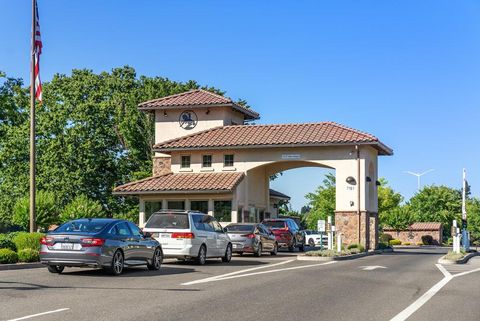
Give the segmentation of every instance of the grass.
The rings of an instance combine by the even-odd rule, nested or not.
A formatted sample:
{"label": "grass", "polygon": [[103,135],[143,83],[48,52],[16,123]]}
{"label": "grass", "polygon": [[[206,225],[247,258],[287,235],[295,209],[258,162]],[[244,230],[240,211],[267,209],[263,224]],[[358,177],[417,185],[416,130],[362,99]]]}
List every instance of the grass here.
{"label": "grass", "polygon": [[344,256],[352,254],[352,252],[348,250],[343,250],[340,252],[339,252],[332,250],[319,250],[315,251],[309,251],[305,253],[306,256],[321,257],[333,257]]}
{"label": "grass", "polygon": [[448,260],[456,261],[462,259],[466,254],[462,249],[460,253],[454,253],[453,251],[449,251],[445,256],[444,258]]}

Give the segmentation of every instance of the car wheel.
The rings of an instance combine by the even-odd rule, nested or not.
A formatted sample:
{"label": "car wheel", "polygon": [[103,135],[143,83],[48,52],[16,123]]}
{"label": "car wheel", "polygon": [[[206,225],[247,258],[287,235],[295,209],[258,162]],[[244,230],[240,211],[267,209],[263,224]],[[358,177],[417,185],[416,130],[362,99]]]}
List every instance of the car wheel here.
{"label": "car wheel", "polygon": [[112,275],[116,276],[120,275],[123,271],[124,265],[124,256],[121,250],[118,250],[114,253],[110,267],[106,269]]}
{"label": "car wheel", "polygon": [[49,272],[51,273],[55,273],[58,274],[62,273],[65,267],[66,266],[52,265],[48,265],[47,267]]}
{"label": "car wheel", "polygon": [[222,257],[222,262],[223,262],[227,263],[231,261],[232,255],[232,248],[231,244],[229,244],[226,249],[224,257]]}
{"label": "car wheel", "polygon": [[204,265],[206,262],[206,250],[207,252],[205,245],[202,245],[199,250],[199,251],[198,255],[196,259],[196,263],[199,265]]}
{"label": "car wheel", "polygon": [[162,252],[160,248],[156,248],[152,259],[152,264],[147,264],[147,268],[150,270],[159,270],[163,261],[163,256]]}
{"label": "car wheel", "polygon": [[263,250],[262,243],[259,243],[258,246],[257,250],[254,254],[254,256],[259,257],[262,255]]}
{"label": "car wheel", "polygon": [[276,242],[274,245],[274,247],[273,251],[270,252],[270,254],[274,256],[275,255],[277,255],[278,251],[278,246]]}
{"label": "car wheel", "polygon": [[313,239],[309,239],[308,243],[310,247],[314,247],[315,245],[315,243]]}

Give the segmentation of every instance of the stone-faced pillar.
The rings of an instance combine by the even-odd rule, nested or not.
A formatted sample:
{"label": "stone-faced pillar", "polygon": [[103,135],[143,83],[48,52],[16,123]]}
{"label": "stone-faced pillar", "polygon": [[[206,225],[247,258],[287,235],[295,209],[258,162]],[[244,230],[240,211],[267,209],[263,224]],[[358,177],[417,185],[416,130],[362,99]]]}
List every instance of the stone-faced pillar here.
{"label": "stone-faced pillar", "polygon": [[170,156],[166,157],[162,156],[154,156],[153,159],[153,166],[152,171],[154,176],[157,176],[166,174],[171,173],[171,158]]}

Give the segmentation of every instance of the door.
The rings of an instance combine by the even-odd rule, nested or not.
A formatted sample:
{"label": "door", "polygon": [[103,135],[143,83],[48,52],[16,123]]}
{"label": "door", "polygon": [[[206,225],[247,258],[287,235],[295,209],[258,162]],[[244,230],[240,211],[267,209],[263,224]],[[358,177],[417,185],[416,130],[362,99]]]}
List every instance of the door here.
{"label": "door", "polygon": [[215,231],[217,235],[216,241],[217,245],[218,256],[224,256],[227,246],[229,242],[229,238],[222,227],[216,219],[213,219],[212,222],[214,226]]}
{"label": "door", "polygon": [[219,252],[217,244],[217,233],[214,226],[213,222],[214,218],[212,216],[208,215],[204,215],[203,218],[204,227],[205,231],[204,232],[206,236],[207,252],[207,257],[217,257]]}
{"label": "door", "polygon": [[270,236],[268,231],[262,224],[258,225],[259,235],[260,233],[260,238],[263,248],[263,249],[268,251],[273,250],[273,244],[270,238]]}
{"label": "door", "polygon": [[131,239],[132,247],[132,252],[133,250],[132,259],[135,260],[139,260],[144,261],[153,257],[154,250],[150,244],[150,240],[145,238],[139,228],[134,224],[128,221],[128,227],[129,225],[132,235]]}
{"label": "door", "polygon": [[132,236],[131,232],[126,222],[121,222],[116,225],[113,230],[114,236],[115,234],[115,238],[119,243],[119,247],[121,247],[124,253],[124,259],[126,260],[130,260],[132,255],[132,251],[130,243],[130,240]]}

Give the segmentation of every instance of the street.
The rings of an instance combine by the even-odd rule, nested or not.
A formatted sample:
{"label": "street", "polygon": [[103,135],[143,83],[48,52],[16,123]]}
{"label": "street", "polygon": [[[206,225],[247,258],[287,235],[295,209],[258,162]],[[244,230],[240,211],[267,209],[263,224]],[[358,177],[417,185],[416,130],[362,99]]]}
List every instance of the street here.
{"label": "street", "polygon": [[[205,266],[167,260],[159,271],[149,271],[143,268],[128,269],[123,275],[116,277],[106,275],[100,270],[70,268],[60,275],[51,274],[44,268],[0,272],[0,320],[10,320],[45,313],[31,318],[35,320],[246,320],[389,320],[396,317],[400,320],[407,316],[405,309],[411,312],[410,320],[480,320],[480,313],[473,298],[480,295],[480,257],[472,258],[468,264],[443,267],[436,267],[437,259],[445,253],[447,249],[433,248],[417,249],[396,249],[394,253],[370,256],[350,261],[298,261],[291,253],[282,252],[277,256],[235,256],[229,265],[217,260],[209,260]],[[449,274],[448,282],[422,305],[415,302]]]}

